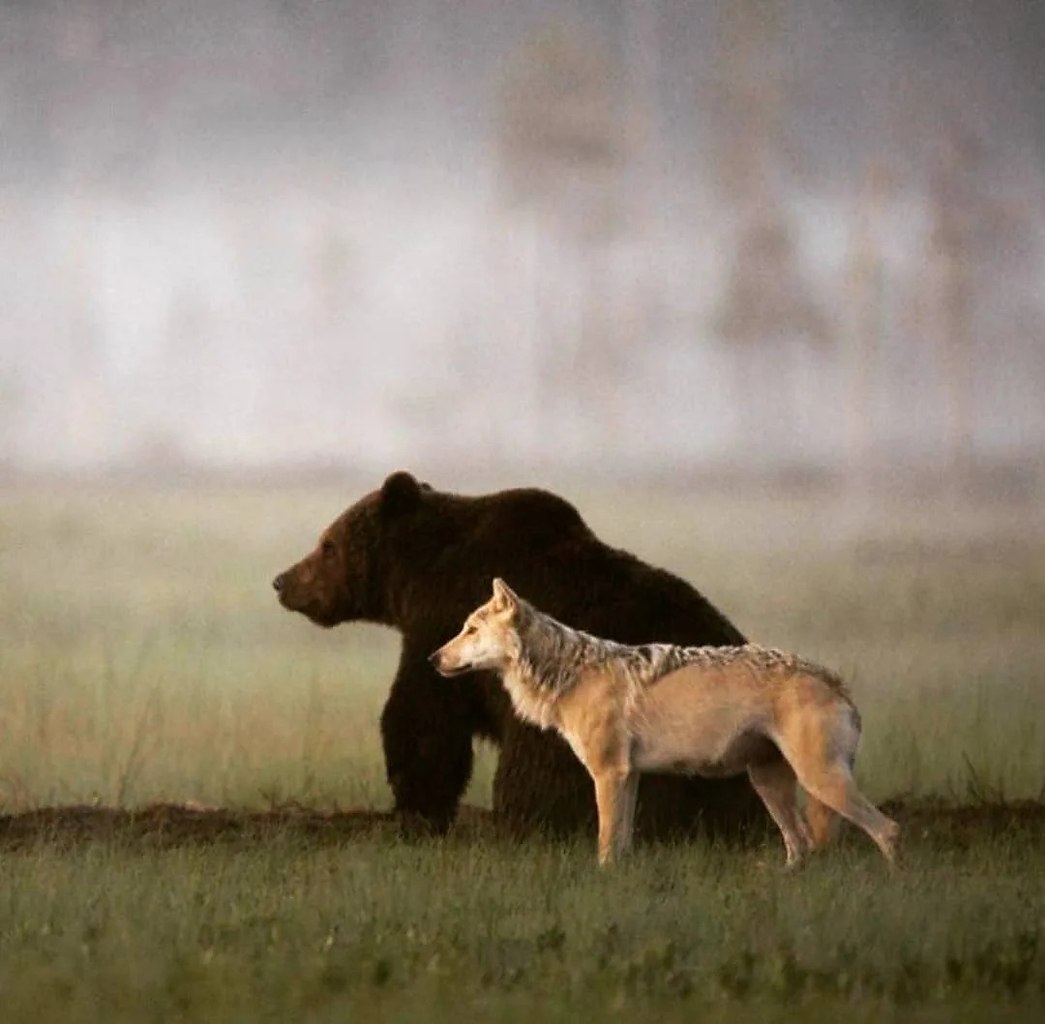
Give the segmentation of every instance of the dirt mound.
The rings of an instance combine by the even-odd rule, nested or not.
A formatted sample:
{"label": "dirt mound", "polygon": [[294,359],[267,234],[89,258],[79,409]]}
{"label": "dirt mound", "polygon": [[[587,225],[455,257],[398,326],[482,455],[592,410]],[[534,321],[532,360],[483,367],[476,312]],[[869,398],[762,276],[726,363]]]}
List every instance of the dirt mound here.
{"label": "dirt mound", "polygon": [[884,812],[897,820],[904,829],[903,844],[925,842],[960,848],[975,840],[986,836],[995,839],[1014,834],[1033,835],[1045,841],[1045,802],[1029,800],[1005,802],[980,802],[973,804],[956,806],[933,800],[918,801],[892,800],[881,805]]}
{"label": "dirt mound", "polygon": [[[299,837],[312,843],[336,845],[347,840],[378,834],[395,835],[403,826],[391,813],[365,809],[325,812],[293,804],[263,811],[247,811],[197,805],[157,804],[135,809],[80,805],[42,808],[16,814],[0,815],[0,850],[43,844],[62,847],[90,841],[105,841],[157,847],[166,847],[240,841],[253,844],[280,837]],[[466,836],[481,832],[491,825],[490,812],[474,807],[462,807],[454,833]]]}
{"label": "dirt mound", "polygon": [[[336,845],[363,837],[379,835],[395,836],[404,826],[392,813],[365,809],[326,812],[294,804],[263,811],[249,811],[188,804],[156,804],[133,810],[83,805],[52,807],[0,816],[0,851],[42,845],[64,848],[96,840],[155,848],[222,843],[257,845],[281,837],[299,838],[312,844]],[[953,806],[937,802],[893,800],[883,804],[883,810],[903,825],[905,843],[941,845],[960,848],[983,837],[998,838],[1015,833],[1035,835],[1045,841],[1045,802],[1033,801]],[[491,812],[474,806],[463,806],[451,834],[456,838],[473,839],[498,835]]]}

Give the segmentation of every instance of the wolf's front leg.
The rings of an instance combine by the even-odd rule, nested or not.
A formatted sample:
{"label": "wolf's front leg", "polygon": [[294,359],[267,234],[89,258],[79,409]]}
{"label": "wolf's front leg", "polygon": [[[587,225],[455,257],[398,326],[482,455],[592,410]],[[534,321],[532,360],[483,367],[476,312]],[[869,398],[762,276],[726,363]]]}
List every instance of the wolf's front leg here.
{"label": "wolf's front leg", "polygon": [[626,775],[623,787],[623,805],[620,828],[618,834],[619,843],[617,851],[618,855],[624,855],[630,850],[634,833],[634,823],[640,775],[638,771],[633,769]]}
{"label": "wolf's front leg", "polygon": [[623,836],[628,800],[627,793],[628,771],[613,769],[593,774],[595,784],[598,815],[598,860],[601,867],[613,862],[626,850],[630,836]]}

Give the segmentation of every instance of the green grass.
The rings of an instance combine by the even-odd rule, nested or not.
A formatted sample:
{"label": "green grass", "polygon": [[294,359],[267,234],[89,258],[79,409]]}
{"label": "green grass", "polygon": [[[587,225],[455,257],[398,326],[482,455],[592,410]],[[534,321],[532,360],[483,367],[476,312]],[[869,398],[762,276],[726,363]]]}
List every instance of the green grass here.
{"label": "green grass", "polygon": [[[533,1019],[766,1020],[784,1019],[927,1020],[1035,1019],[1045,1006],[1045,848],[1040,828],[952,838],[910,834],[904,872],[890,877],[870,844],[854,834],[796,876],[782,873],[778,846],[739,851],[701,844],[647,848],[609,875],[595,872],[590,843],[509,845],[489,837],[406,844],[386,832],[331,848],[288,834],[273,840],[158,851],[115,838],[66,848],[45,843],[0,855],[0,993],[3,1020]],[[376,725],[398,648],[391,632],[359,626],[323,632],[278,609],[268,585],[273,573],[298,557],[353,494],[276,486],[198,491],[58,486],[8,488],[0,498],[0,683],[0,799],[6,812],[59,803],[141,804],[186,801],[254,808],[294,800],[317,807],[389,806]],[[1045,539],[1033,520],[1006,512],[898,505],[854,522],[849,509],[825,500],[595,494],[578,500],[600,534],[692,580],[755,639],[800,651],[840,669],[851,681],[866,722],[858,775],[871,797],[1040,798],[1045,780]],[[469,801],[488,804],[493,751],[482,750]]]}
{"label": "green grass", "polygon": [[566,1020],[605,1011],[614,1016],[683,1020],[710,1008],[721,1014],[784,1005],[795,1011],[875,1015],[898,1008],[951,1009],[951,1020],[983,1020],[976,1009],[1045,1006],[1041,911],[1045,882],[1027,868],[1042,852],[1024,838],[985,839],[960,852],[920,848],[900,875],[889,877],[873,850],[851,842],[794,876],[779,871],[777,853],[684,847],[650,849],[611,873],[595,872],[587,844],[528,843],[516,848],[488,843],[364,841],[335,850],[276,840],[259,849],[198,848],[148,853],[97,843],[72,854],[43,847],[6,857],[0,884],[0,982],[6,994],[4,1019],[91,1020],[99,1015],[143,1019],[335,1019],[351,1010],[394,1020],[423,1009],[422,1020],[533,1014]]}

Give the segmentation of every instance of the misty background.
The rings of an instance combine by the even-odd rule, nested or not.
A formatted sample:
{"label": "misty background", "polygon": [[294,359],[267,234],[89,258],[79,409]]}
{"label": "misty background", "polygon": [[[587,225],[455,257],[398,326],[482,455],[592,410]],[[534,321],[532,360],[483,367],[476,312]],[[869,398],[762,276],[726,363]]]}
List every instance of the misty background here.
{"label": "misty background", "polygon": [[997,467],[1039,483],[1045,472],[1045,6],[1013,0],[889,0],[885,3],[627,0],[293,0],[1,2],[0,13],[0,464],[15,471],[330,466],[382,473],[401,465],[586,469],[604,474],[795,467],[881,479],[903,468],[961,477]]}

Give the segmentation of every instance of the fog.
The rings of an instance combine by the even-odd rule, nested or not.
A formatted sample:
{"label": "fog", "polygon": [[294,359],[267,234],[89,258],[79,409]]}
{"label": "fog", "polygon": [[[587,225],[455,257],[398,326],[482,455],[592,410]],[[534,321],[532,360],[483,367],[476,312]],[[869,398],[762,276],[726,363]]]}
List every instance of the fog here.
{"label": "fog", "polygon": [[648,0],[507,0],[18,2],[3,0],[0,20],[0,463],[13,470],[342,467],[379,472],[403,466],[544,467],[615,474],[791,467],[876,473],[1005,465],[1039,473],[1045,427],[1045,8],[1017,0],[878,3]]}

